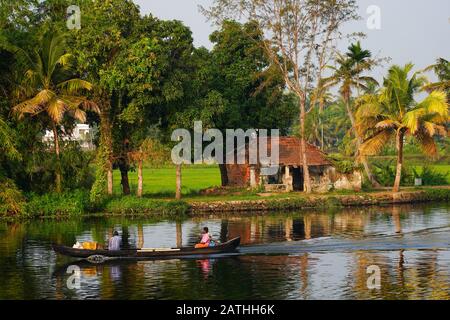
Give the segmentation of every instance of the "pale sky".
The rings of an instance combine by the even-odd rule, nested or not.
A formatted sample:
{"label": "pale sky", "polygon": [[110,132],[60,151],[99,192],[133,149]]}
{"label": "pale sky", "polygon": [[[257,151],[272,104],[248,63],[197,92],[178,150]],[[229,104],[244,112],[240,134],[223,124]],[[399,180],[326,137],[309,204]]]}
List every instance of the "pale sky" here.
{"label": "pale sky", "polygon": [[[403,65],[411,61],[416,64],[417,69],[421,69],[435,62],[438,57],[443,57],[450,61],[450,0],[357,0],[360,8],[360,14],[363,19],[345,27],[345,31],[349,33],[354,32],[364,32],[368,36],[362,42],[363,47],[372,51],[375,56],[392,58],[392,63]],[[207,6],[213,2],[212,0],[134,0],[140,5],[142,14],[151,13],[158,18],[182,20],[192,30],[195,45],[210,48],[209,35],[214,29],[198,10],[199,5]],[[369,16],[366,12],[370,5],[374,5],[380,7],[381,30],[371,30],[366,26]],[[374,72],[377,79],[381,80],[386,71],[379,68]],[[344,42],[340,45],[344,50],[349,44]]]}

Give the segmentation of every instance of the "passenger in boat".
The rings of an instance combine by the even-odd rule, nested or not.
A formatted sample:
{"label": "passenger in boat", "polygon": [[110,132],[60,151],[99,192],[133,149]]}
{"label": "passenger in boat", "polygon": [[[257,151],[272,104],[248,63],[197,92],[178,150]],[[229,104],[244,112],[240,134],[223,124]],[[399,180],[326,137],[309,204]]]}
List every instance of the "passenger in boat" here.
{"label": "passenger in boat", "polygon": [[202,232],[201,237],[200,243],[199,243],[195,245],[195,248],[204,248],[209,247],[212,239],[211,235],[210,235],[208,227],[204,227]]}
{"label": "passenger in boat", "polygon": [[122,242],[118,232],[116,231],[114,231],[113,236],[109,241],[108,250],[113,251],[115,251],[120,250],[121,242]]}

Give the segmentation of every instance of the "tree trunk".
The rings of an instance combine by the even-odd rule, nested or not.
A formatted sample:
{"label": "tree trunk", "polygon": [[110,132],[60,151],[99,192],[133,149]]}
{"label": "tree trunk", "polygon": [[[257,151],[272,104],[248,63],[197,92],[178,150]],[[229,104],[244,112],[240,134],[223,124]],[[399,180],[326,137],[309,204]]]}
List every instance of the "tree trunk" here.
{"label": "tree trunk", "polygon": [[[363,142],[361,137],[358,133],[356,129],[356,121],[352,111],[350,107],[350,104],[349,99],[346,99],[346,106],[347,112],[351,122],[352,128],[353,131],[356,139],[357,151],[356,155],[358,155],[360,147],[361,146]],[[378,188],[382,187],[381,186],[372,173],[366,157],[361,157],[361,162],[363,165],[366,174],[373,187]]]}
{"label": "tree trunk", "polygon": [[182,177],[181,168],[181,164],[176,166],[176,199],[179,200],[181,199],[181,195]]}
{"label": "tree trunk", "polygon": [[324,125],[322,122],[321,127],[321,150],[324,151]]}
{"label": "tree trunk", "polygon": [[61,193],[62,191],[62,176],[61,171],[60,150],[59,139],[57,129],[55,122],[53,124],[54,144],[57,163],[56,164],[55,184],[55,188],[57,193]]}
{"label": "tree trunk", "polygon": [[[112,134],[110,117],[109,106],[102,106],[100,114],[100,120],[101,122],[100,127],[101,139],[101,143],[104,148],[106,152],[106,159],[104,165],[104,169],[107,175],[107,194],[112,196],[113,192],[113,162],[112,139]],[[99,104],[104,102],[99,99]],[[107,102],[104,104],[109,104]]]}
{"label": "tree trunk", "polygon": [[308,164],[307,159],[307,155],[305,135],[305,113],[306,115],[305,106],[305,98],[306,97],[302,96],[300,102],[300,125],[301,145],[302,163],[303,167],[304,183],[304,190],[307,194],[312,192],[310,177]]}
{"label": "tree trunk", "polygon": [[397,155],[397,160],[396,175],[393,190],[394,193],[399,192],[400,188],[401,176],[403,160],[403,140],[404,134],[402,130],[400,129],[397,133],[396,139]]}
{"label": "tree trunk", "polygon": [[108,162],[107,177],[107,194],[109,195],[113,195],[113,173],[112,164],[109,160]]}
{"label": "tree trunk", "polygon": [[222,187],[228,186],[229,182],[228,180],[227,169],[226,164],[219,164],[219,166],[221,177],[221,181]]}
{"label": "tree trunk", "polygon": [[130,195],[131,191],[130,190],[128,174],[128,170],[129,170],[128,166],[123,159],[119,165],[119,167],[121,174],[121,183],[124,195]]}
{"label": "tree trunk", "polygon": [[138,197],[142,197],[143,193],[143,162],[144,161],[140,160],[138,162],[138,173],[137,171],[138,177],[138,182],[137,195]]}

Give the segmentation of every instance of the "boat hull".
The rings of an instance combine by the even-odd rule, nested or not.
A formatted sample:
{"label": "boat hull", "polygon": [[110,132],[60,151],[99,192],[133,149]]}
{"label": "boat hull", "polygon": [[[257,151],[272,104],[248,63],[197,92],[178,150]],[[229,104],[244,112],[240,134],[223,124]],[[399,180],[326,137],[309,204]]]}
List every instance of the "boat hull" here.
{"label": "boat hull", "polygon": [[107,250],[98,250],[78,249],[60,245],[53,245],[53,250],[59,254],[76,258],[86,259],[94,256],[98,256],[110,258],[131,259],[161,258],[197,255],[207,255],[234,252],[240,243],[240,237],[238,237],[213,247],[201,248],[196,249],[191,247],[163,249],[135,249],[111,251]]}

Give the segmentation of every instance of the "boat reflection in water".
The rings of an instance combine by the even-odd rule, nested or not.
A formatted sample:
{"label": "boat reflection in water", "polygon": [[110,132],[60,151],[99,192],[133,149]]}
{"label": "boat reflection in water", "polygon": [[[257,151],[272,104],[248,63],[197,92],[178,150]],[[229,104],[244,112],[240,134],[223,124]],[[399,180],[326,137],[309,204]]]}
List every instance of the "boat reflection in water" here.
{"label": "boat reflection in water", "polygon": [[203,259],[201,260],[197,260],[197,264],[199,267],[205,279],[207,279],[210,274],[212,274],[212,268],[215,261],[214,259]]}
{"label": "boat reflection in water", "polygon": [[[269,214],[257,216],[226,216],[204,219],[196,218],[183,221],[164,221],[116,219],[99,219],[56,222],[52,221],[6,224],[0,224],[0,299],[46,298],[51,299],[350,299],[450,299],[450,209],[448,204],[371,208],[325,212],[304,212],[296,214]],[[213,237],[222,241],[241,235],[240,253],[203,258],[142,261],[113,261],[99,265],[77,262],[55,254],[50,248],[53,242],[68,244],[92,240],[105,243],[113,229],[125,230],[128,247],[171,247],[179,245],[187,246],[195,244],[203,226],[208,226]],[[367,284],[367,267],[377,265],[381,272],[381,289],[368,289]],[[69,265],[78,265],[81,271],[80,288],[68,289],[66,283],[71,274],[66,272]]]}

